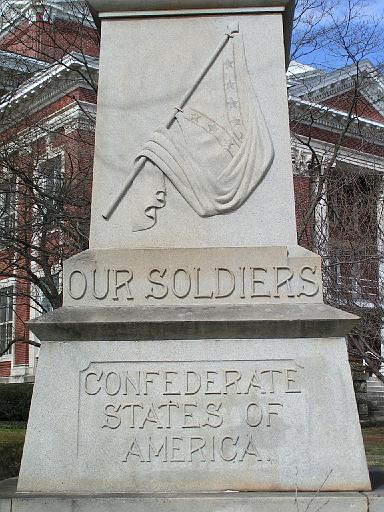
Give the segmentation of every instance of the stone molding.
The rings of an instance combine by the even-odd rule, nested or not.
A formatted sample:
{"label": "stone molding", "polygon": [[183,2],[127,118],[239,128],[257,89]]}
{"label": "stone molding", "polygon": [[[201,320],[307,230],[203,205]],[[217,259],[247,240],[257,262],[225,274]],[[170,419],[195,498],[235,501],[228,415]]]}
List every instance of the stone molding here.
{"label": "stone molding", "polygon": [[284,47],[285,46],[286,67],[288,69],[295,4],[295,0],[146,0],[145,2],[142,0],[86,0],[88,4],[96,25],[100,30],[100,19],[107,19],[142,16],[173,16],[227,14],[275,13],[279,14],[283,12]]}
{"label": "stone molding", "polygon": [[200,339],[202,335],[207,339],[259,339],[343,337],[357,324],[358,317],[324,304],[267,304],[269,305],[233,306],[228,305],[216,306],[139,306],[130,308],[122,307],[85,307],[65,306],[27,323],[33,333],[42,341],[153,340],[183,340]]}
{"label": "stone molding", "polygon": [[113,12],[118,13],[137,11],[161,11],[165,10],[172,11],[182,10],[221,9],[231,10],[236,9],[263,8],[274,8],[278,7],[282,8],[291,2],[291,0],[145,0],[89,0],[90,7],[101,15],[102,17],[104,13],[109,13]]}

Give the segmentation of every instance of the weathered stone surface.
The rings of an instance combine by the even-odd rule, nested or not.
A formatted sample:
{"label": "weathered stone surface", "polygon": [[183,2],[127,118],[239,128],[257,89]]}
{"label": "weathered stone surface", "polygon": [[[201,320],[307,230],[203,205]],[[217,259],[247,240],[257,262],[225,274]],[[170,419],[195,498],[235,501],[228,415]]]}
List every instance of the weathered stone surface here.
{"label": "weathered stone surface", "polygon": [[367,497],[369,506],[369,512],[382,512],[384,509],[384,472],[380,470],[371,468],[371,478],[373,491],[369,492],[362,493]]}
{"label": "weathered stone surface", "polygon": [[11,499],[9,498],[0,498],[0,512],[11,512],[11,505],[12,507]]}
{"label": "weathered stone surface", "polygon": [[369,512],[382,512],[384,509],[384,495],[380,496],[377,496],[369,497]]}
{"label": "weathered stone surface", "polygon": [[[55,342],[44,344],[42,349],[18,487],[23,492],[65,493],[206,491],[245,490],[316,491],[323,484],[322,490],[360,490],[370,488],[344,339],[322,339],[146,341],[138,342]],[[50,371],[56,361],[56,372]]]}
{"label": "weathered stone surface", "polygon": [[[92,0],[93,8],[102,10],[103,20],[90,246],[91,250],[66,263],[64,282],[65,307],[31,323],[32,328],[43,342],[18,486],[19,495],[14,501],[11,512],[102,511],[224,511],[282,510],[315,509],[367,511],[367,498],[356,494],[315,495],[319,492],[368,490],[370,485],[343,335],[357,318],[322,304],[319,257],[297,247],[284,64],[292,19],[292,2],[269,0],[151,0],[145,3],[134,0]],[[309,491],[300,497],[296,504],[294,491]]]}
{"label": "weathered stone surface", "polygon": [[[296,245],[296,234],[287,105],[282,13],[249,15],[234,15],[147,17],[103,20],[95,158],[90,248],[149,247],[244,247],[266,245]],[[199,174],[188,166],[189,177],[181,182],[173,176],[164,178],[153,168],[139,172],[124,198],[109,220],[103,218],[134,167],[138,157],[159,127],[165,127],[175,108],[190,89],[229,28],[239,24],[239,33],[230,43],[245,51],[246,65],[244,69],[237,68],[237,82],[232,78],[223,78],[223,66],[233,66],[230,46],[226,47],[210,68],[203,81],[196,89],[187,107],[203,120],[214,119],[217,124],[230,131],[226,105],[239,105],[238,99],[227,95],[227,84],[238,84],[240,96],[249,79],[251,84],[245,99],[256,93],[255,105],[260,111],[255,118],[260,126],[256,135],[250,138],[256,143],[256,152],[264,142],[273,146],[273,162],[265,166],[261,163],[253,166],[251,174],[266,172],[241,207],[235,205],[223,214],[213,215],[205,209],[195,212],[206,198],[210,205],[214,200],[209,191],[223,186],[224,180],[217,180],[229,157],[226,148],[214,155],[207,141],[201,139],[208,129],[195,133],[196,122],[180,118],[183,133],[190,129],[196,137],[188,140],[187,148],[206,171]],[[176,121],[170,131],[177,140],[177,148],[185,144]],[[202,185],[200,177],[214,172],[214,187]],[[153,216],[157,222],[147,230],[142,221]],[[154,200],[157,205],[148,217],[144,212]],[[169,2],[178,8],[182,3]],[[195,147],[194,139],[203,143]],[[230,178],[241,172],[239,168]],[[187,180],[191,184],[183,188]]]}
{"label": "weathered stone surface", "polygon": [[211,512],[214,507],[220,510],[252,512],[259,510],[277,512],[304,512],[309,505],[309,511],[323,509],[332,512],[343,512],[347,511],[358,512],[382,512],[384,496],[382,485],[375,486],[375,482],[383,480],[383,473],[376,470],[370,474],[375,491],[361,493],[349,492],[331,493],[327,492],[309,493],[270,492],[244,493],[226,493],[194,494],[190,493],[180,494],[162,493],[161,495],[148,493],[137,494],[129,493],[108,496],[100,494],[92,497],[78,494],[63,496],[54,495],[48,496],[41,496],[20,494],[15,496],[17,478],[0,482],[0,512],[7,512],[49,512],[73,512],[74,508],[78,512],[100,511],[125,512],[151,512],[152,510],[162,512],[176,511],[193,509],[197,512]]}

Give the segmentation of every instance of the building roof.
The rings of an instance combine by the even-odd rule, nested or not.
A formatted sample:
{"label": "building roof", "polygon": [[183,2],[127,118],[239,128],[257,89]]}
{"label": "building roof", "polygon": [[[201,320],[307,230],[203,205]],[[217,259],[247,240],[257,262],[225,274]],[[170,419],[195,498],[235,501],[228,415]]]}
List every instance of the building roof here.
{"label": "building roof", "polygon": [[[335,99],[350,91],[356,90],[363,99],[377,111],[379,115],[384,117],[384,78],[378,70],[370,61],[364,60],[357,65],[353,64],[327,73],[325,71],[310,67],[299,63],[293,62],[288,70],[287,77],[289,100],[293,103],[316,109],[325,109],[332,114],[345,116],[345,111],[333,105],[330,100]],[[382,127],[383,123],[363,116],[358,119]]]}
{"label": "building roof", "polygon": [[64,19],[81,20],[81,22],[89,25],[94,26],[93,20],[87,9],[85,0],[8,0],[4,2],[0,2],[0,15],[1,19],[0,26],[0,38],[8,33],[11,28],[25,20],[35,21],[37,12],[42,13],[45,19],[53,19],[57,18]]}
{"label": "building roof", "polygon": [[47,66],[47,62],[20,54],[3,50],[0,49],[0,68],[3,69],[13,70],[22,73],[27,73],[39,71]]}
{"label": "building roof", "polygon": [[[58,88],[54,84],[59,79],[61,79],[59,83],[63,86],[69,87],[69,85],[63,78],[73,79],[75,71],[76,85],[78,87],[79,81],[83,81],[86,86],[86,78],[91,73],[97,73],[98,69],[98,59],[96,58],[73,52],[65,56],[60,62],[53,64],[44,63],[44,67],[36,72],[28,79],[15,89],[9,93],[0,98],[0,112],[23,103],[23,101],[30,100],[32,97],[37,98],[38,94],[53,87],[58,92]],[[40,106],[38,102],[35,101],[36,108]]]}

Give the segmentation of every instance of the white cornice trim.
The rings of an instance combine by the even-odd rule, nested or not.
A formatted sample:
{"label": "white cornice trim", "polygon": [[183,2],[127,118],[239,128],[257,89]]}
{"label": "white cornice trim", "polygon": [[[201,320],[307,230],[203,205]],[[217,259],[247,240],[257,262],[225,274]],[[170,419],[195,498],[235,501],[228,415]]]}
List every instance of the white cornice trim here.
{"label": "white cornice trim", "polygon": [[[347,148],[341,147],[337,154],[336,163],[341,162],[361,169],[362,170],[368,170],[384,174],[384,157],[374,155]],[[324,158],[325,160],[332,155],[335,148],[334,144],[329,143],[316,139],[311,139],[310,144],[311,148],[320,156]],[[310,149],[293,135],[291,138],[291,144],[292,152],[299,151],[311,158],[311,153]],[[299,136],[303,141],[308,142],[310,138],[303,136]]]}
{"label": "white cornice trim", "polygon": [[[293,109],[291,107],[291,122],[300,122],[307,125],[324,129],[336,132],[342,132],[345,127],[345,122],[349,120],[348,113],[326,106],[297,98],[290,97],[289,102]],[[364,136],[370,139],[370,142],[377,145],[384,145],[384,123],[377,122],[363,117],[351,117],[351,123],[345,136],[348,137],[354,137],[360,139]],[[302,117],[296,117],[294,108],[300,113]],[[315,112],[319,114],[315,119],[310,114]]]}
{"label": "white cornice trim", "polygon": [[[3,19],[3,23],[0,29],[0,38],[5,37],[12,27],[25,21],[32,23],[36,21],[36,13],[39,12],[43,13],[45,21],[53,20],[57,18],[65,20],[80,21],[87,27],[95,27],[91,14],[86,17],[72,9],[69,13],[67,5],[67,9],[54,2],[47,0],[40,7],[40,11],[38,11],[32,0],[30,0],[25,2],[26,5],[20,9],[15,8],[9,19]],[[49,16],[47,16],[47,11],[50,10]],[[72,2],[68,1],[68,5]]]}
{"label": "white cornice trim", "polygon": [[[98,72],[98,59],[92,57],[86,56],[86,64],[81,63],[81,59],[84,60],[84,56],[74,53],[65,56],[61,63],[53,64],[48,70],[44,70],[35,74],[33,78],[23,83],[13,95],[9,94],[0,105],[0,112],[1,112],[31,97],[53,80],[57,79],[70,72],[78,70],[85,72],[91,71]],[[63,84],[65,87],[59,87],[61,91],[64,89],[68,88],[68,84]],[[77,78],[77,87],[79,82],[81,77],[78,73]],[[87,82],[82,81],[85,87]]]}
{"label": "white cornice trim", "polygon": [[23,73],[34,72],[40,71],[42,69],[47,67],[47,62],[20,54],[3,50],[0,49],[0,64],[1,68],[5,69],[12,70]]}
{"label": "white cornice trim", "polygon": [[[291,85],[297,88],[297,94],[300,95],[310,92],[312,94],[335,84],[339,84],[344,81],[354,79],[358,76],[357,72],[357,68],[355,64],[353,64],[343,68],[335,70],[329,73],[322,73],[306,78],[305,74],[300,81],[300,75],[293,76],[292,79],[294,81],[296,77],[296,84]],[[378,73],[376,69],[370,61],[366,60],[360,63],[358,69],[359,75],[367,74],[371,74],[372,80],[378,84],[384,91],[384,78]]]}
{"label": "white cornice trim", "polygon": [[20,146],[17,142],[23,140],[23,148],[37,140],[42,138],[46,138],[61,128],[65,129],[66,134],[79,129],[89,130],[93,132],[95,128],[96,112],[96,104],[85,102],[79,102],[71,104],[45,118],[40,124],[22,131],[17,134],[17,139],[3,144],[3,145],[9,153],[20,150]]}
{"label": "white cornice trim", "polygon": [[[346,112],[324,105],[305,100],[295,97],[289,97],[289,102],[308,107],[315,109],[319,111],[323,111],[343,118],[347,118],[350,116]],[[358,116],[358,121],[366,124],[374,126],[379,128],[384,129],[384,122],[382,123],[363,117]]]}

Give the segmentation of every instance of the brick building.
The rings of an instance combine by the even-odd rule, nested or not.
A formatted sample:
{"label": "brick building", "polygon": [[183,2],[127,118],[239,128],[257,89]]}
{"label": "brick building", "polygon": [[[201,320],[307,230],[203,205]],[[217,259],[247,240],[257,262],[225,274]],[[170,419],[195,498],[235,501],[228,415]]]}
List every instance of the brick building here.
{"label": "brick building", "polygon": [[360,327],[347,338],[351,364],[355,372],[355,389],[361,416],[367,415],[365,376],[360,371],[368,364],[369,372],[380,372],[380,354],[384,353],[382,344],[383,288],[383,225],[384,117],[384,79],[369,61],[361,61],[358,66],[349,66],[329,73],[293,62],[288,73],[288,88],[292,137],[292,148],[299,243],[321,254],[323,261],[323,277],[325,300],[330,304],[356,314],[362,318]]}
{"label": "brick building", "polygon": [[33,379],[38,357],[38,347],[33,345],[34,340],[26,325],[28,319],[60,305],[61,301],[60,272],[62,261],[71,255],[87,248],[95,121],[99,41],[93,22],[82,2],[46,1],[48,2],[3,2],[0,30],[0,168],[1,176],[0,265],[0,354],[13,341],[13,346],[0,357],[0,379],[20,382]]}
{"label": "brick building", "polygon": [[[32,379],[38,356],[38,348],[25,342],[31,337],[25,323],[29,318],[60,304],[60,270],[63,259],[86,248],[87,222],[89,211],[97,73],[98,35],[82,2],[52,1],[40,2],[38,8],[28,1],[12,2],[14,8],[3,13],[4,20],[0,28],[0,68],[7,80],[0,84],[1,148],[0,159],[2,164],[0,274],[0,352],[10,341],[18,340],[0,359],[0,381],[20,381]],[[296,63],[292,64],[288,73],[288,89],[291,113],[292,147],[298,230],[301,244],[320,253],[324,260],[324,282],[327,302],[364,316],[372,347],[380,353],[381,327],[381,257],[382,189],[381,174],[384,169],[384,81],[369,62],[363,62],[359,68],[349,67],[329,73]],[[351,340],[350,346],[351,359],[359,362],[363,357]],[[21,224],[28,243],[15,240],[14,233]]]}

